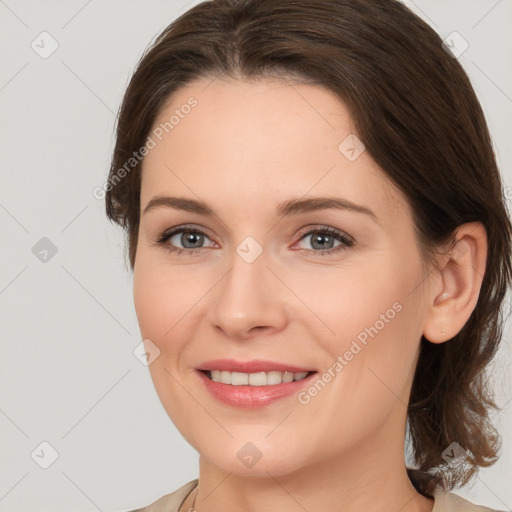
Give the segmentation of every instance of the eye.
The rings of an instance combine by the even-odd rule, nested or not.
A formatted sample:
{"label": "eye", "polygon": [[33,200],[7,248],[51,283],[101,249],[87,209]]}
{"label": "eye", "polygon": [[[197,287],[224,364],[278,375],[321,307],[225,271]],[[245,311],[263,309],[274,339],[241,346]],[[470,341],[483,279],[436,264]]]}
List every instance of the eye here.
{"label": "eye", "polygon": [[[205,240],[212,240],[203,230],[192,226],[186,225],[176,227],[165,231],[159,235],[155,241],[156,245],[164,247],[169,252],[179,255],[183,253],[191,255],[200,253],[202,249],[208,248],[204,246]],[[306,255],[327,255],[341,251],[354,245],[354,240],[347,235],[336,229],[326,226],[321,227],[300,232],[299,244],[310,237],[310,243],[314,250],[300,248]],[[337,241],[339,245],[335,245]]]}
{"label": "eye", "polygon": [[170,252],[177,252],[177,256],[183,253],[189,254],[198,253],[201,249],[205,248],[203,245],[206,239],[210,240],[206,233],[201,229],[190,226],[180,226],[163,232],[158,237],[155,242],[158,246],[162,246]]}
{"label": "eye", "polygon": [[[321,255],[326,255],[341,251],[354,245],[354,241],[349,237],[337,229],[326,226],[321,228],[311,229],[301,233],[299,243],[310,237],[310,243],[314,250],[303,249],[306,255],[310,255],[314,254]],[[339,245],[334,245],[337,240]]]}

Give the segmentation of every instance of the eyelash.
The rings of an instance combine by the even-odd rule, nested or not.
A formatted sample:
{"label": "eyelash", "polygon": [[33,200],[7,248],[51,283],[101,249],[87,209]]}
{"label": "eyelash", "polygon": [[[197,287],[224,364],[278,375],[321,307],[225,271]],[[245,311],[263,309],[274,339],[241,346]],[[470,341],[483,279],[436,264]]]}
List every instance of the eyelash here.
{"label": "eyelash", "polygon": [[[308,255],[314,254],[323,256],[333,254],[351,247],[354,245],[354,241],[343,233],[334,228],[323,226],[325,227],[311,229],[300,233],[298,242],[302,241],[303,239],[312,234],[323,234],[332,236],[342,243],[338,246],[330,249],[322,250],[316,250],[300,249]],[[189,255],[198,254],[204,248],[188,249],[177,248],[170,245],[167,242],[170,238],[179,233],[184,232],[189,232],[203,235],[210,238],[203,230],[189,225],[184,225],[161,233],[155,241],[156,245],[163,247],[168,251],[180,255],[184,253]]]}

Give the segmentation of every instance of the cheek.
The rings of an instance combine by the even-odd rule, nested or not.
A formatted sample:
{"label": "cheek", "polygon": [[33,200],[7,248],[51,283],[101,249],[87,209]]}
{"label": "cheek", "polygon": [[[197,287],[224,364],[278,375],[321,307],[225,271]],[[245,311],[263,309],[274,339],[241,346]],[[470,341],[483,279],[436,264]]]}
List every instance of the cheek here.
{"label": "cheek", "polygon": [[186,321],[186,313],[198,299],[199,290],[197,281],[188,283],[182,276],[180,272],[171,272],[168,266],[148,256],[142,250],[134,268],[133,288],[134,304],[142,337],[154,340],[162,351],[166,349],[165,345],[172,345],[170,341],[181,326],[182,318]]}
{"label": "cheek", "polygon": [[166,331],[171,327],[170,322],[173,320],[167,316],[168,310],[172,310],[172,296],[167,288],[160,283],[154,272],[148,271],[140,266],[134,272],[134,304],[142,337],[154,340],[161,349],[159,342]]}
{"label": "cheek", "polygon": [[134,269],[133,293],[135,309],[142,338],[151,340],[160,350],[159,355],[149,366],[150,375],[156,392],[164,408],[175,425],[185,437],[193,418],[189,418],[190,409],[183,405],[187,403],[187,396],[180,384],[182,377],[179,368],[182,353],[186,346],[183,334],[180,330],[187,322],[178,322],[186,313],[186,306],[192,302],[183,298],[187,293],[179,293],[184,283],[177,277],[170,277],[170,273],[164,269],[158,270],[158,265],[153,264],[141,255]]}
{"label": "cheek", "polygon": [[[411,283],[415,282],[416,270],[398,271],[400,265],[388,262],[380,264],[374,260],[372,265],[363,262],[356,268],[346,268],[340,271],[334,269],[328,277],[317,278],[315,286],[303,282],[296,287],[297,295],[306,297],[308,306],[317,318],[316,322],[321,329],[323,325],[327,330],[324,336],[318,336],[331,355],[338,355],[349,349],[353,340],[358,340],[362,346],[374,338],[385,339],[393,332],[399,332],[398,326],[410,312],[404,313],[404,309],[411,297],[409,293],[413,287]],[[398,267],[395,273],[392,264]]]}
{"label": "cheek", "polygon": [[[366,263],[359,270],[355,268],[331,282],[325,282],[325,286],[316,288],[308,294],[308,304],[329,327],[330,333],[320,338],[323,350],[328,354],[325,360],[325,372],[329,370],[336,375],[318,394],[324,396],[326,402],[343,404],[335,414],[340,421],[346,421],[346,415],[350,410],[356,417],[362,413],[378,417],[384,415],[407,389],[413,370],[421,333],[421,304],[420,289],[411,294],[420,281],[421,272],[411,259],[400,259],[400,255],[392,255],[390,259],[380,265],[375,257],[373,265]],[[320,398],[316,401],[319,406],[324,400]]]}

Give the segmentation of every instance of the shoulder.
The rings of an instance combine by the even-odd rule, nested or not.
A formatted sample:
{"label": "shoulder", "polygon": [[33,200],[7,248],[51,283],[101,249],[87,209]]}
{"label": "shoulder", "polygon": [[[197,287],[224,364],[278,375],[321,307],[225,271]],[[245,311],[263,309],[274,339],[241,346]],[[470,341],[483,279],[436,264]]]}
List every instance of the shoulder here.
{"label": "shoulder", "polygon": [[164,495],[156,501],[142,508],[130,511],[131,512],[177,512],[180,506],[191,491],[196,487],[198,480],[196,479],[191,481],[169,494]]}
{"label": "shoulder", "polygon": [[[490,508],[472,503],[469,501],[454,493],[437,490],[434,495],[434,506],[431,512],[506,512],[504,511]],[[177,512],[180,506],[191,491],[197,486],[198,480],[196,479],[189,482],[171,493],[165,495],[145,507],[130,511],[131,512]]]}
{"label": "shoulder", "polygon": [[493,509],[480,505],[475,504],[452,492],[445,492],[441,490],[437,490],[434,494],[434,506],[431,512],[504,512],[504,511]]}

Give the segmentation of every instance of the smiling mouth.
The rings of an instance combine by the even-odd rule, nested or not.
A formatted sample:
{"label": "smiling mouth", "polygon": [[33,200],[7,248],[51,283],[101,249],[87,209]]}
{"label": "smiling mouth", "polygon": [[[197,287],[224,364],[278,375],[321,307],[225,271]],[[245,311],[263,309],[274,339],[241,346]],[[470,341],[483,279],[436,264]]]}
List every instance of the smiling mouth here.
{"label": "smiling mouth", "polygon": [[220,370],[199,370],[203,373],[212,381],[224,384],[236,386],[269,386],[303,380],[317,371],[301,372],[296,373],[276,371],[249,373],[235,372]]}

